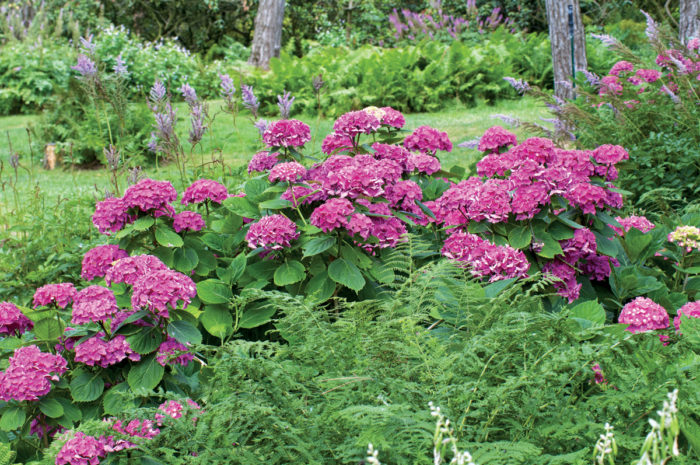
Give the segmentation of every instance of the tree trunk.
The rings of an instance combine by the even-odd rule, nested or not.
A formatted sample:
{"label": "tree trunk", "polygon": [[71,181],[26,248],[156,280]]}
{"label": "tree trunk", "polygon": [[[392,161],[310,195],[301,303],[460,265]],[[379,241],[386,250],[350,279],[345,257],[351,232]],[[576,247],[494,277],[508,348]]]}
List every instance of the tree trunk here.
{"label": "tree trunk", "polygon": [[260,0],[255,21],[254,34],[253,41],[251,47],[251,54],[248,62],[253,65],[265,69],[269,69],[269,61],[271,57],[278,57],[280,53],[285,4],[285,0]]}
{"label": "tree trunk", "polygon": [[571,84],[572,80],[572,56],[568,8],[570,4],[573,8],[574,56],[575,72],[587,70],[584,29],[582,24],[579,0],[546,0],[546,5],[553,63],[555,95],[564,99],[570,99],[574,97],[574,92]]}
{"label": "tree trunk", "polygon": [[700,0],[680,0],[680,11],[679,33],[680,39],[683,43],[687,43],[692,38],[700,38]]}

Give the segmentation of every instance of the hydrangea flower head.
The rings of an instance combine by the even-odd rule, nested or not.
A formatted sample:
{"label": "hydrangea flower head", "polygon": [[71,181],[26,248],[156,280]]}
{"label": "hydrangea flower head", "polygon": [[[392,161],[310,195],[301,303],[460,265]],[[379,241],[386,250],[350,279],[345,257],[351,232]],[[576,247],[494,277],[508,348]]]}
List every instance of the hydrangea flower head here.
{"label": "hydrangea flower head", "polygon": [[614,76],[618,76],[622,73],[631,73],[634,69],[634,65],[627,61],[622,60],[615,63],[609,72],[609,74]]}
{"label": "hydrangea flower head", "polygon": [[333,132],[335,133],[331,133],[325,137],[322,143],[322,152],[328,155],[349,151],[353,149],[353,142],[352,138],[344,134],[337,133]]}
{"label": "hydrangea flower head", "polygon": [[209,201],[220,204],[229,196],[227,189],[224,185],[216,181],[208,179],[201,179],[194,181],[185,191],[181,203],[184,205]]}
{"label": "hydrangea flower head", "polygon": [[185,230],[192,231],[201,231],[205,226],[205,222],[200,213],[189,211],[185,211],[173,216],[173,228],[178,233]]}
{"label": "hydrangea flower head", "polygon": [[184,309],[196,295],[196,287],[192,279],[181,273],[169,269],[153,271],[140,277],[133,286],[133,291],[131,300],[133,309],[144,308],[163,318],[169,318],[169,308],[176,309],[178,302],[182,301]]}
{"label": "hydrangea flower head", "polygon": [[420,126],[404,140],[404,147],[411,151],[416,151],[426,153],[434,153],[439,150],[451,152],[452,148],[452,144],[446,132],[442,132],[428,126]]}
{"label": "hydrangea flower head", "polygon": [[14,304],[10,302],[0,302],[0,335],[18,335],[33,328],[33,322],[23,314],[19,308]]}
{"label": "hydrangea flower head", "polygon": [[291,241],[299,237],[295,223],[280,213],[263,217],[258,221],[251,224],[245,238],[250,249],[263,248],[268,251],[273,250],[280,250],[291,246]]}
{"label": "hydrangea flower head", "polygon": [[593,151],[593,158],[599,163],[609,165],[613,165],[623,160],[629,159],[629,154],[624,148],[618,145],[605,144],[605,145],[600,146]]}
{"label": "hydrangea flower head", "polygon": [[675,230],[668,234],[667,238],[669,242],[674,243],[689,253],[695,249],[700,250],[700,228],[688,225],[677,226]]}
{"label": "hydrangea flower head", "polygon": [[370,134],[378,129],[381,124],[379,119],[372,113],[364,111],[352,111],[340,116],[335,122],[333,128],[335,133],[353,138],[360,134]]}
{"label": "hydrangea flower head", "polygon": [[405,148],[399,145],[394,145],[379,143],[374,143],[371,148],[375,151],[373,155],[380,160],[386,159],[395,161],[405,168],[406,168],[411,153]]}
{"label": "hydrangea flower head", "polygon": [[600,82],[599,95],[603,96],[607,94],[614,95],[621,95],[624,89],[618,77],[613,75],[609,75],[602,78]]}
{"label": "hydrangea flower head", "polygon": [[379,122],[383,125],[392,127],[397,129],[401,129],[405,124],[405,119],[402,113],[390,107],[384,107],[380,108],[384,113]]}
{"label": "hydrangea flower head", "polygon": [[615,226],[611,225],[612,229],[614,229],[619,236],[622,236],[632,228],[634,228],[644,233],[648,232],[655,228],[655,225],[644,216],[635,216],[633,215],[625,218],[619,217],[619,216],[615,218],[622,227],[622,229]]}
{"label": "hydrangea flower head", "polygon": [[7,402],[11,400],[24,401],[34,401],[49,393],[51,386],[51,381],[58,381],[60,375],[67,371],[67,361],[59,355],[44,353],[34,344],[16,349],[13,356],[9,358],[9,366],[4,372],[0,372],[0,399]]}
{"label": "hydrangea flower head", "polygon": [[618,323],[630,325],[625,330],[635,333],[651,331],[659,329],[666,329],[669,325],[669,316],[665,308],[646,297],[637,297],[623,307],[618,318]]}
{"label": "hydrangea flower head", "polygon": [[694,318],[700,318],[700,301],[695,301],[693,302],[689,302],[682,306],[677,312],[677,314],[674,318],[673,323],[676,331],[680,331],[681,317]]}
{"label": "hydrangea flower head", "polygon": [[104,340],[104,333],[98,333],[97,335],[85,340],[74,347],[75,353],[75,361],[91,366],[98,365],[103,368],[119,363],[128,357],[131,361],[140,361],[140,355],[132,350],[124,335],[118,335],[108,341]]}
{"label": "hydrangea flower head", "polygon": [[86,435],[82,432],[76,432],[74,436],[64,443],[56,457],[55,465],[96,465],[100,463],[99,459],[104,457],[108,454],[105,448],[105,439],[101,437],[99,440],[91,436]]}
{"label": "hydrangea flower head", "polygon": [[184,366],[188,365],[194,358],[186,346],[182,344],[172,337],[168,336],[166,340],[160,346],[157,353],[156,360],[163,366],[171,364],[178,364]]}
{"label": "hydrangea flower head", "polygon": [[121,230],[125,224],[129,223],[131,218],[127,211],[128,207],[122,198],[109,198],[97,203],[95,211],[92,217],[93,224],[97,227],[101,234],[107,234]]}
{"label": "hydrangea flower head", "polygon": [[510,145],[517,145],[517,138],[514,134],[500,126],[495,126],[488,129],[481,138],[478,146],[478,150],[484,152],[498,152],[500,148],[508,147]]}
{"label": "hydrangea flower head", "polygon": [[326,232],[330,231],[337,228],[348,226],[348,221],[347,217],[352,214],[355,210],[351,202],[344,198],[332,198],[316,208],[312,213],[310,217],[310,223],[315,226]]}
{"label": "hydrangea flower head", "polygon": [[254,172],[264,172],[269,170],[273,167],[278,163],[277,153],[273,153],[265,151],[261,151],[256,153],[251,159],[248,166],[248,173],[251,174]]}
{"label": "hydrangea flower head", "polygon": [[638,69],[635,74],[636,78],[647,83],[652,83],[657,81],[661,76],[661,72],[657,70],[651,69]]}
{"label": "hydrangea flower head", "polygon": [[172,400],[168,400],[159,406],[158,409],[163,412],[170,417],[174,419],[182,418],[182,412],[184,408],[182,404],[176,401]]}
{"label": "hydrangea flower head", "polygon": [[263,142],[270,147],[298,147],[302,146],[307,142],[311,140],[310,129],[308,125],[298,120],[292,119],[290,120],[281,120],[271,123],[263,133]]}
{"label": "hydrangea flower head", "polygon": [[115,283],[123,283],[133,286],[138,279],[154,271],[169,269],[159,258],[151,255],[138,255],[136,256],[126,257],[119,260],[108,270],[105,276],[105,280],[108,285]]}
{"label": "hydrangea flower head", "polygon": [[33,298],[33,304],[34,308],[41,306],[49,306],[52,302],[61,308],[65,308],[68,304],[72,302],[77,292],[73,284],[71,283],[62,283],[58,284],[47,284],[37,289]]}
{"label": "hydrangea flower head", "polygon": [[527,276],[530,265],[522,251],[513,248],[509,246],[502,246],[496,245],[476,235],[465,232],[459,231],[451,234],[446,240],[442,249],[443,255],[459,262],[470,269],[471,274],[476,277],[488,277],[490,282],[511,278]]}
{"label": "hydrangea flower head", "polygon": [[416,171],[420,173],[433,174],[441,169],[440,161],[436,157],[423,153],[411,153],[406,161],[406,171],[411,172]]}
{"label": "hydrangea flower head", "polygon": [[73,305],[71,322],[74,324],[87,324],[91,322],[103,322],[113,317],[119,311],[114,294],[111,290],[101,286],[93,285],[79,291],[75,296]]}
{"label": "hydrangea flower head", "polygon": [[270,171],[268,178],[270,182],[274,182],[278,181],[285,182],[296,182],[302,179],[306,173],[306,168],[298,162],[288,162],[284,163],[280,163],[274,166]]}
{"label": "hydrangea flower head", "polygon": [[117,260],[129,256],[125,250],[120,249],[118,245],[109,244],[97,246],[85,253],[82,262],[82,266],[81,277],[87,281],[91,281],[97,277],[104,277],[106,273]]}
{"label": "hydrangea flower head", "polygon": [[143,212],[159,212],[164,210],[168,210],[169,203],[176,200],[177,196],[177,192],[169,181],[158,181],[150,179],[144,179],[128,187],[123,198],[125,204],[127,208],[131,208],[138,209]]}

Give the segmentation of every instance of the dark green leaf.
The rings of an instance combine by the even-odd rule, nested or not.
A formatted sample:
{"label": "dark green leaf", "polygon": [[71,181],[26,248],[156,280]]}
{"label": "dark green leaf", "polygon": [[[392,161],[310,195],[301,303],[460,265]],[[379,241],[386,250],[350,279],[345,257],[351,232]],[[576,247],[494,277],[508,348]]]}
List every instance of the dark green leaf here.
{"label": "dark green leaf", "polygon": [[160,328],[153,326],[140,327],[136,333],[130,335],[126,338],[132,350],[140,354],[148,354],[156,350],[164,340]]}
{"label": "dark green leaf", "polygon": [[39,402],[39,408],[41,412],[45,415],[50,418],[58,418],[64,415],[64,411],[63,406],[56,399],[50,398],[42,398]]}
{"label": "dark green leaf", "polygon": [[7,431],[11,431],[16,430],[21,427],[24,423],[26,418],[26,414],[24,410],[20,407],[16,406],[12,406],[5,409],[0,420],[0,430]]}
{"label": "dark green leaf", "polygon": [[286,261],[278,267],[274,274],[274,283],[278,286],[283,286],[302,281],[306,275],[304,265],[298,261],[293,260],[291,261]]}
{"label": "dark green leaf", "polygon": [[105,394],[103,398],[103,409],[106,414],[111,415],[116,415],[133,408],[137,407],[137,403],[129,397],[130,390],[127,382],[122,382],[110,388]]}
{"label": "dark green leaf", "polygon": [[321,253],[327,250],[332,247],[336,242],[336,238],[329,236],[325,236],[321,237],[315,238],[303,245],[303,250],[304,252],[303,257],[308,257],[316,255]]}
{"label": "dark green leaf", "polygon": [[512,229],[508,234],[508,242],[511,247],[518,249],[522,249],[530,245],[532,237],[530,229],[526,226],[519,226]]}
{"label": "dark green leaf", "polygon": [[231,333],[233,329],[233,318],[230,311],[223,306],[209,305],[204,308],[204,312],[200,315],[199,319],[206,331],[212,335],[221,339],[223,339]]}
{"label": "dark green leaf", "polygon": [[133,229],[137,231],[144,231],[150,228],[155,223],[155,219],[151,216],[144,216],[137,219],[132,225]]}
{"label": "dark green leaf", "polygon": [[144,390],[147,391],[153,390],[160,382],[164,374],[164,367],[157,362],[155,353],[144,358],[137,364],[132,366],[127,377],[127,381],[132,390],[139,392]]}
{"label": "dark green leaf", "polygon": [[64,325],[62,321],[52,317],[43,319],[35,323],[34,328],[34,333],[37,338],[43,340],[54,340],[63,335]]}
{"label": "dark green leaf", "polygon": [[156,227],[155,232],[155,237],[157,242],[161,245],[165,247],[181,247],[183,244],[183,240],[178,234],[168,227],[163,225],[161,225]]}
{"label": "dark green leaf", "polygon": [[331,279],[338,283],[356,291],[361,290],[365,284],[365,280],[360,271],[354,264],[347,261],[342,258],[338,258],[331,263],[328,268],[328,274]]}
{"label": "dark green leaf", "polygon": [[74,401],[79,402],[90,402],[95,400],[100,397],[104,389],[104,381],[99,374],[79,369],[75,373],[74,377],[70,384],[70,391]]}
{"label": "dark green leaf", "polygon": [[199,330],[190,322],[183,320],[178,320],[176,321],[172,321],[168,324],[167,329],[168,334],[183,344],[200,344],[202,341],[202,336]]}
{"label": "dark green leaf", "polygon": [[198,283],[197,284],[197,290],[198,296],[202,302],[212,304],[221,304],[226,303],[234,297],[231,289],[231,285],[216,279],[209,279]]}
{"label": "dark green leaf", "polygon": [[336,287],[336,283],[330,279],[326,270],[323,271],[315,275],[306,285],[304,292],[307,298],[315,302],[324,302],[334,295]]}

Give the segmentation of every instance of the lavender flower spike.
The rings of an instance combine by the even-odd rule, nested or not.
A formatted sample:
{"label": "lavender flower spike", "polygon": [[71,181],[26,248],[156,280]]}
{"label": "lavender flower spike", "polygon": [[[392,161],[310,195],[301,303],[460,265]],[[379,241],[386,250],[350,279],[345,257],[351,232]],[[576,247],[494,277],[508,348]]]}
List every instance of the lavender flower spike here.
{"label": "lavender flower spike", "polygon": [[79,54],[77,64],[70,68],[79,72],[82,75],[80,76],[88,78],[96,75],[97,71],[96,67],[93,61],[84,54]]}
{"label": "lavender flower spike", "polygon": [[498,119],[502,121],[510,126],[514,127],[518,127],[521,125],[521,121],[517,118],[508,115],[500,114],[494,114],[489,116],[492,118],[497,119]]}
{"label": "lavender flower spike", "polygon": [[220,81],[221,93],[224,98],[228,101],[232,99],[236,91],[234,83],[231,77],[227,74],[219,74]]}
{"label": "lavender flower spike", "polygon": [[92,42],[93,36],[92,34],[87,35],[89,36],[84,37],[80,37],[81,48],[87,53],[91,55],[95,53],[96,45]]}
{"label": "lavender flower spike", "polygon": [[189,142],[193,145],[197,144],[202,138],[206,129],[207,129],[203,122],[203,114],[201,105],[196,105],[192,107],[191,116],[191,128],[189,136]]}
{"label": "lavender flower spike", "polygon": [[252,86],[242,85],[241,88],[243,104],[247,108],[252,112],[255,118],[257,118],[257,112],[259,108],[259,103],[256,96],[254,94]]}
{"label": "lavender flower spike", "polygon": [[150,98],[153,103],[158,103],[162,102],[165,97],[166,93],[166,89],[162,82],[158,78],[154,83],[151,89],[149,94]]}
{"label": "lavender flower spike", "polygon": [[583,70],[582,72],[586,78],[586,79],[589,84],[590,85],[594,87],[598,86],[600,83],[600,77],[594,73],[587,70]]}
{"label": "lavender flower spike", "polygon": [[195,90],[189,84],[185,83],[178,89],[182,94],[185,101],[191,108],[197,105],[198,99]]}
{"label": "lavender flower spike", "polygon": [[646,18],[646,24],[647,26],[645,32],[650,42],[656,41],[658,37],[658,28],[656,23],[650,14],[649,14],[643,10],[640,10]]}
{"label": "lavender flower spike", "polygon": [[127,69],[125,60],[123,59],[121,54],[115,59],[116,63],[113,67],[113,72],[119,76],[126,77],[128,74],[128,69]]}
{"label": "lavender flower spike", "polygon": [[258,119],[254,124],[254,125],[258,130],[261,136],[263,135],[270,123],[269,121],[262,119]]}
{"label": "lavender flower spike", "polygon": [[609,35],[599,34],[591,34],[591,37],[599,40],[607,47],[611,47],[617,44],[618,44],[618,40],[615,38]]}
{"label": "lavender flower spike", "polygon": [[278,95],[277,97],[278,101],[278,105],[282,119],[289,119],[291,107],[296,97],[291,96],[291,92],[284,91],[282,96]]}
{"label": "lavender flower spike", "polygon": [[461,143],[456,146],[461,147],[475,149],[477,148],[480,142],[480,138],[476,138]]}
{"label": "lavender flower spike", "polygon": [[530,88],[529,84],[525,81],[520,79],[516,79],[512,77],[504,77],[503,79],[505,80],[521,94],[526,93]]}

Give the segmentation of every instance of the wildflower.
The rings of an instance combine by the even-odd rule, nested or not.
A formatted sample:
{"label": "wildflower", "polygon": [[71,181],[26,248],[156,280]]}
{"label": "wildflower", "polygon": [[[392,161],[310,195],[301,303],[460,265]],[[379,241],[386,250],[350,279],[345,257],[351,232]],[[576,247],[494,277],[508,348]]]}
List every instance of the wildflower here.
{"label": "wildflower", "polygon": [[253,86],[242,85],[241,87],[242,99],[244,107],[251,111],[256,119],[259,107],[259,103],[253,91]]}
{"label": "wildflower", "polygon": [[150,179],[144,179],[126,189],[123,199],[127,208],[138,208],[141,212],[154,213],[171,210],[169,203],[177,199],[177,192],[169,181],[157,181]]}
{"label": "wildflower", "polygon": [[279,250],[291,246],[291,241],[299,237],[295,224],[285,216],[280,214],[276,214],[263,217],[258,221],[251,224],[246,235],[246,240],[250,249],[263,248],[268,251],[275,250]]}
{"label": "wildflower", "polygon": [[79,72],[83,78],[90,78],[94,77],[97,73],[97,69],[94,62],[84,54],[79,54],[77,64],[70,68]]}
{"label": "wildflower", "polygon": [[254,126],[259,131],[259,135],[262,137],[267,129],[270,125],[271,123],[268,121],[264,119],[259,119],[255,121]]}
{"label": "wildflower", "polygon": [[157,78],[150,90],[149,95],[150,99],[153,104],[158,104],[162,102],[165,98],[166,94],[166,89],[162,82]]}
{"label": "wildflower", "polygon": [[184,191],[181,205],[196,204],[209,201],[220,204],[228,197],[228,192],[225,186],[217,181],[206,179],[200,179],[195,181]]}
{"label": "wildflower", "polygon": [[101,234],[108,234],[111,232],[116,232],[122,229],[124,225],[130,222],[131,218],[127,211],[128,207],[122,198],[109,198],[97,203],[95,211],[92,217],[92,222],[98,229]]}
{"label": "wildflower", "polygon": [[36,290],[33,299],[33,304],[34,308],[41,306],[47,306],[53,302],[60,308],[65,308],[68,304],[72,302],[77,292],[73,284],[71,283],[61,283],[59,284],[48,284],[41,287]]}
{"label": "wildflower", "polygon": [[71,322],[74,324],[86,324],[92,322],[103,322],[115,315],[119,311],[113,292],[105,287],[93,285],[79,291],[75,296],[73,305]]}
{"label": "wildflower", "polygon": [[516,79],[512,77],[504,77],[503,79],[509,83],[518,93],[523,94],[527,92],[530,88],[529,84],[525,81],[520,79]]}
{"label": "wildflower", "polygon": [[693,226],[683,225],[677,227],[675,230],[668,234],[667,238],[669,242],[674,243],[689,253],[696,249],[700,250],[700,228]]}
{"label": "wildflower", "polygon": [[682,306],[677,312],[677,314],[674,318],[673,323],[676,331],[680,331],[681,317],[688,318],[700,318],[700,301],[695,301],[693,302],[689,302]]}
{"label": "wildflower", "polygon": [[478,146],[480,142],[480,138],[475,138],[461,143],[456,146],[466,148],[473,149],[477,149]]}
{"label": "wildflower", "polygon": [[448,137],[447,133],[439,131],[428,126],[420,126],[404,140],[404,147],[411,151],[417,151],[425,153],[434,153],[439,150],[451,152],[452,148],[452,144]]}
{"label": "wildflower", "polygon": [[274,166],[270,171],[268,178],[270,182],[280,181],[283,182],[296,182],[303,178],[306,173],[306,168],[298,162],[288,162],[286,163],[281,163]]}
{"label": "wildflower", "polygon": [[618,318],[618,323],[624,324],[628,324],[626,330],[632,333],[645,332],[660,329],[666,329],[669,325],[669,316],[666,310],[660,305],[645,297],[639,297],[626,304],[622,309]]}
{"label": "wildflower", "polygon": [[191,127],[189,134],[188,142],[193,145],[195,145],[200,142],[207,128],[207,127],[204,123],[204,110],[201,104],[195,104],[191,109],[190,115]]}
{"label": "wildflower", "polygon": [[51,381],[58,381],[60,375],[67,371],[67,361],[59,355],[44,353],[34,344],[16,349],[12,357],[8,357],[9,366],[4,372],[0,372],[0,400],[7,402],[11,400],[22,401],[34,401],[49,393],[51,386]]}
{"label": "wildflower", "polygon": [[594,87],[599,85],[600,83],[600,77],[596,74],[587,70],[583,70],[582,72],[586,78],[587,81],[590,86]]}
{"label": "wildflower", "polygon": [[278,108],[280,109],[281,119],[288,119],[290,115],[291,107],[296,97],[291,96],[291,92],[284,91],[282,95],[277,95],[278,103]]}
{"label": "wildflower", "polygon": [[137,255],[118,259],[105,274],[105,280],[108,285],[115,283],[123,283],[133,286],[138,279],[154,271],[167,270],[167,266],[157,257],[150,255]]}
{"label": "wildflower", "polygon": [[655,42],[658,38],[658,28],[656,23],[650,14],[649,14],[643,10],[640,10],[646,18],[646,28],[645,32],[650,42]]}
{"label": "wildflower", "polygon": [[611,47],[617,44],[618,44],[618,40],[615,38],[609,35],[597,34],[591,34],[591,38],[592,37],[599,40],[607,47]]}
{"label": "wildflower", "polygon": [[184,366],[188,365],[190,361],[194,359],[194,357],[188,350],[186,346],[182,344],[172,337],[168,336],[166,340],[159,347],[156,357],[157,362],[163,366],[170,364],[178,364]]}
{"label": "wildflower", "polygon": [[122,54],[121,54],[116,57],[115,61],[115,65],[113,67],[113,72],[119,76],[125,77],[129,75],[128,70],[126,65],[126,61],[122,58]]}
{"label": "wildflower", "polygon": [[298,120],[280,120],[270,124],[263,134],[263,142],[271,147],[298,147],[302,146],[311,139],[309,126]]}
{"label": "wildflower", "polygon": [[176,232],[179,232],[187,230],[192,231],[201,231],[205,226],[205,222],[200,213],[189,211],[184,211],[184,212],[174,215],[173,220],[173,227]]}
{"label": "wildflower", "polygon": [[374,115],[368,112],[362,111],[354,111],[343,114],[335,122],[333,128],[335,133],[343,135],[353,139],[360,134],[369,134],[377,130],[381,124],[380,120]]}
{"label": "wildflower", "polygon": [[197,97],[195,89],[185,82],[178,90],[179,90],[183,97],[186,103],[191,107],[197,106],[198,101],[198,97]]}
{"label": "wildflower", "polygon": [[486,131],[480,140],[478,150],[484,152],[498,152],[500,148],[508,147],[510,145],[517,145],[517,140],[515,135],[500,126],[494,126]]}
{"label": "wildflower", "polygon": [[269,170],[273,167],[278,163],[277,153],[273,153],[266,151],[262,151],[255,154],[251,159],[248,165],[248,173],[250,174],[254,172],[264,172]]}
{"label": "wildflower", "polygon": [[313,86],[315,92],[318,94],[323,87],[324,87],[325,83],[322,78],[322,74],[313,77],[312,82],[312,88]]}
{"label": "wildflower", "polygon": [[352,204],[349,200],[342,198],[333,198],[316,208],[312,213],[310,217],[311,224],[322,229],[325,233],[334,229],[347,226],[348,222],[347,217],[352,214],[355,210]]}
{"label": "wildflower", "polygon": [[10,302],[0,302],[0,335],[5,335],[10,336],[15,335],[19,335],[33,328],[33,322],[23,314],[19,308],[14,304]]}
{"label": "wildflower", "polygon": [[196,286],[188,276],[168,269],[151,272],[140,277],[134,284],[131,302],[133,309],[145,308],[161,318],[169,318],[168,306],[173,309],[177,309],[177,304],[181,301],[184,309],[196,295]]}
{"label": "wildflower", "polygon": [[221,95],[226,101],[230,109],[233,103],[232,101],[235,94],[236,90],[234,83],[231,77],[227,74],[219,74],[220,81]]}

